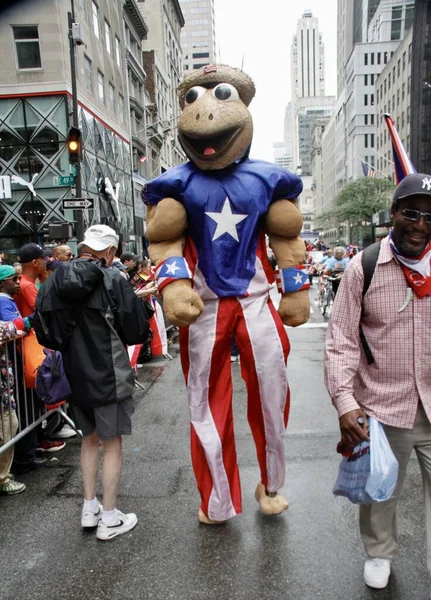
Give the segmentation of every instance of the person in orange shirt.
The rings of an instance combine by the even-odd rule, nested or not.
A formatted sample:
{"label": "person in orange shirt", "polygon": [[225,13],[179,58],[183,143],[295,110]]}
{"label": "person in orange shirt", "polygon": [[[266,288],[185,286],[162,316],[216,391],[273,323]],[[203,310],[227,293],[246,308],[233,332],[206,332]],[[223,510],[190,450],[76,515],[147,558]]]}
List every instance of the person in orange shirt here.
{"label": "person in orange shirt", "polygon": [[[22,265],[22,271],[20,291],[15,297],[16,303],[23,318],[28,317],[34,313],[38,291],[35,280],[44,280],[46,273],[45,258],[51,253],[35,243],[28,243],[21,247],[18,253],[19,260]],[[36,451],[43,452],[53,452],[64,448],[65,442],[53,442],[43,439],[41,425],[30,432],[16,443],[14,463],[15,472],[25,472],[39,466],[39,463],[47,463],[36,457]],[[19,417],[22,429],[28,425],[27,420],[31,422],[40,409],[41,404],[34,391],[32,390],[25,395],[21,395],[21,399],[27,397],[27,412],[22,400],[19,405]],[[18,372],[18,378],[22,374]],[[33,401],[34,407],[30,406]]]}

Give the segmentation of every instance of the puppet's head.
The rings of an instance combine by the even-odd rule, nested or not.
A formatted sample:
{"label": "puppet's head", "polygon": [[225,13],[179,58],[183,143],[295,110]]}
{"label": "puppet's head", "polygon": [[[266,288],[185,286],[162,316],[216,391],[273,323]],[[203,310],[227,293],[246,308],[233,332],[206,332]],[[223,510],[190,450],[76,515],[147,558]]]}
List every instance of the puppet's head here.
{"label": "puppet's head", "polygon": [[246,155],[251,144],[253,131],[252,119],[248,107],[255,93],[255,86],[250,77],[240,70],[226,65],[208,65],[193,72],[184,79],[178,88],[179,100],[182,112],[178,125],[179,138],[186,155],[199,169],[206,170],[223,169]]}

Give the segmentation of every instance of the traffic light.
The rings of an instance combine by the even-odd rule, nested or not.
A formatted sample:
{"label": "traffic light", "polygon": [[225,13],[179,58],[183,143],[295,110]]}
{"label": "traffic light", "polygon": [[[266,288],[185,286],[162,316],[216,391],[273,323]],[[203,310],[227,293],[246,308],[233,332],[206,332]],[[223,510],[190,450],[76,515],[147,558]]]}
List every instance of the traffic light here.
{"label": "traffic light", "polygon": [[79,164],[81,157],[81,131],[77,128],[71,127],[69,131],[67,143],[69,154],[69,163],[73,165]]}

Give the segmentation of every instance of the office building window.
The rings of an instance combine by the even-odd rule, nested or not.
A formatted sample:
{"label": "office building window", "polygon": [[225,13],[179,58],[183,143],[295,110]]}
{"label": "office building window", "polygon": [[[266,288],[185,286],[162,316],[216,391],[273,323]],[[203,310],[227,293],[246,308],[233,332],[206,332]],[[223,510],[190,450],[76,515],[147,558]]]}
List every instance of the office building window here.
{"label": "office building window", "polygon": [[364,117],[364,125],[368,125],[368,114],[365,114]]}
{"label": "office building window", "polygon": [[85,78],[86,88],[89,92],[93,93],[92,67],[92,63],[90,59],[86,56],[84,54],[84,66]]}
{"label": "office building window", "polygon": [[16,50],[18,69],[36,69],[42,67],[39,41],[38,28],[37,26],[19,26],[13,27],[13,31]]}
{"label": "office building window", "polygon": [[205,53],[193,53],[192,58],[195,59],[209,58],[209,53],[207,52],[203,52]]}
{"label": "office building window", "polygon": [[371,133],[373,134],[370,134],[370,147],[373,148],[374,148],[375,134]]}
{"label": "office building window", "polygon": [[364,76],[364,86],[368,86],[368,76],[366,73]]}
{"label": "office building window", "polygon": [[410,94],[411,82],[411,76],[408,77],[407,93],[408,94]]}
{"label": "office building window", "polygon": [[109,84],[109,105],[111,112],[115,114],[115,89],[113,85],[111,84]]}
{"label": "office building window", "polygon": [[375,74],[371,74],[370,77],[370,81],[371,85],[374,85],[375,81]]}
{"label": "office building window", "polygon": [[119,68],[120,66],[121,68],[121,58],[120,41],[118,37],[115,37],[115,48],[116,62]]}
{"label": "office building window", "polygon": [[388,64],[387,63],[389,59],[388,56],[388,52],[384,52],[384,64]]}
{"label": "office building window", "polygon": [[111,54],[111,28],[108,22],[106,20],[105,22],[105,41],[106,49],[109,54]]}
{"label": "office building window", "polygon": [[120,93],[119,95],[119,112],[120,120],[123,124],[125,121],[124,102],[124,98]]}
{"label": "office building window", "polygon": [[364,147],[367,148],[368,148],[368,134],[365,134],[364,137]]}
{"label": "office building window", "polygon": [[371,94],[370,97],[370,104],[373,105],[374,105],[374,94]]}
{"label": "office building window", "polygon": [[404,82],[402,85],[402,100],[406,99],[405,98],[405,88],[406,86]]}
{"label": "office building window", "polygon": [[411,63],[412,55],[412,43],[409,44],[408,53],[408,60],[409,64]]}
{"label": "office building window", "polygon": [[397,62],[397,76],[400,77],[401,67],[401,60],[400,58]]}
{"label": "office building window", "polygon": [[98,77],[97,75],[98,81],[98,90],[99,98],[100,102],[104,104],[105,102],[104,78],[104,76],[99,70],[98,72]]}
{"label": "office building window", "polygon": [[364,96],[364,106],[367,106],[368,104],[368,96],[366,93]]}
{"label": "office building window", "polygon": [[391,34],[391,40],[399,40],[401,37],[402,15],[402,7],[392,7]]}
{"label": "office building window", "polygon": [[92,4],[92,8],[93,26],[93,31],[97,38],[100,38],[99,19],[99,9],[96,3],[93,0]]}
{"label": "office building window", "polygon": [[374,53],[371,53],[371,60],[370,64],[373,65],[374,65]]}
{"label": "office building window", "polygon": [[405,17],[405,32],[407,32],[413,24],[414,16],[414,5],[409,5],[411,6],[406,6]]}
{"label": "office building window", "polygon": [[381,52],[378,52],[377,55],[377,64],[380,65],[381,63]]}
{"label": "office building window", "polygon": [[374,125],[375,123],[375,116],[376,115],[372,114],[370,116],[371,125]]}
{"label": "office building window", "polygon": [[366,52],[364,55],[364,65],[368,65],[368,55]]}

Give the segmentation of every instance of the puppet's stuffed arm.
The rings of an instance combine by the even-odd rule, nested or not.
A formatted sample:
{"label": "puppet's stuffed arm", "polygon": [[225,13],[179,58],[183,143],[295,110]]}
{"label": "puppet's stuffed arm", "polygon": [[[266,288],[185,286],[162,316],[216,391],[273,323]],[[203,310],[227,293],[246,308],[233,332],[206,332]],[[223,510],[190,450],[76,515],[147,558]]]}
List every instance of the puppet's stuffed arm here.
{"label": "puppet's stuffed arm", "polygon": [[[303,265],[305,257],[305,243],[299,236],[302,226],[302,215],[294,200],[278,200],[271,205],[266,216],[266,223],[270,246],[274,252],[281,275],[285,269],[293,269]],[[283,323],[290,326],[298,326],[308,321],[310,313],[310,306],[308,288],[300,291],[283,292],[278,311]],[[304,272],[304,284],[306,276]]]}
{"label": "puppet's stuffed arm", "polygon": [[[170,258],[175,258],[178,264],[182,262],[184,243],[184,235],[187,225],[186,211],[181,203],[171,198],[165,198],[155,206],[147,206],[147,237],[150,241],[149,252],[150,257],[157,267]],[[163,309],[170,322],[177,326],[186,326],[192,323],[199,317],[203,310],[203,303],[200,297],[192,288],[192,282],[190,277],[179,278],[174,268],[172,278],[164,277],[164,285],[162,289],[159,278],[159,287],[163,301]]]}

